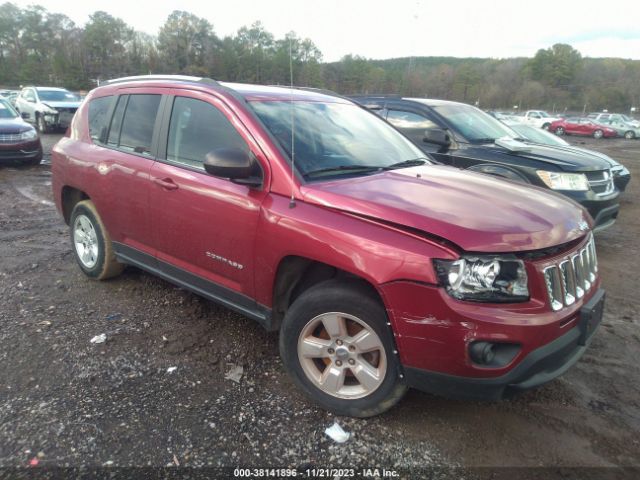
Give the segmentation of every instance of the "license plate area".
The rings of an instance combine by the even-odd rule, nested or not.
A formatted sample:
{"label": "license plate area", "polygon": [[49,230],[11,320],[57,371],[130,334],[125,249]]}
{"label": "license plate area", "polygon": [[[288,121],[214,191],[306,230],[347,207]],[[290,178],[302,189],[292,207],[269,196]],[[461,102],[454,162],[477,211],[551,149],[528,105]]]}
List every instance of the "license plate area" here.
{"label": "license plate area", "polygon": [[595,294],[580,310],[580,328],[581,334],[578,343],[583,346],[587,344],[594,333],[597,329],[602,320],[604,308],[605,294],[605,290],[598,290]]}

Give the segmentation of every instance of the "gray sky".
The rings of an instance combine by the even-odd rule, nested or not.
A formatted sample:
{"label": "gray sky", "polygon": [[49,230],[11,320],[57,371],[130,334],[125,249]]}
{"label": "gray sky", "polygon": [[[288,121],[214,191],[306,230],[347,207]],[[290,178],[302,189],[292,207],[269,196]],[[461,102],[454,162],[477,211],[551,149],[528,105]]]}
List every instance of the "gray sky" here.
{"label": "gray sky", "polygon": [[585,56],[598,57],[616,57],[640,59],[640,0],[615,0],[610,3],[580,0],[538,0],[525,2],[516,0],[461,0],[457,1],[427,0],[325,0],[312,2],[305,0],[171,0],[150,2],[145,0],[88,0],[64,2],[57,0],[25,1],[12,0],[18,5],[40,4],[52,12],[64,13],[81,26],[95,10],[103,10],[122,19],[137,30],[155,34],[171,12],[176,9],[188,11],[210,20],[218,37],[232,34],[240,27],[260,20],[268,31],[279,37],[291,30],[314,41],[322,52],[326,61],[334,61],[349,53],[375,58],[420,56],[494,57],[533,56],[537,50],[559,42],[571,44]]}

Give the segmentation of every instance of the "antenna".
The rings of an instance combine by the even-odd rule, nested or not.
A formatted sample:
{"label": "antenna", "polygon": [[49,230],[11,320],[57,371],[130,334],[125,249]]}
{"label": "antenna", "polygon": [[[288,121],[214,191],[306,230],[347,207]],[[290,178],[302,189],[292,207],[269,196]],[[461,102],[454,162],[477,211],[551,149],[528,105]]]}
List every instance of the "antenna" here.
{"label": "antenna", "polygon": [[289,208],[293,208],[296,206],[294,194],[295,186],[294,177],[295,179],[295,119],[293,95],[294,88],[293,79],[292,49],[292,34],[289,35],[289,55],[290,77],[290,104],[291,126],[291,194]]}

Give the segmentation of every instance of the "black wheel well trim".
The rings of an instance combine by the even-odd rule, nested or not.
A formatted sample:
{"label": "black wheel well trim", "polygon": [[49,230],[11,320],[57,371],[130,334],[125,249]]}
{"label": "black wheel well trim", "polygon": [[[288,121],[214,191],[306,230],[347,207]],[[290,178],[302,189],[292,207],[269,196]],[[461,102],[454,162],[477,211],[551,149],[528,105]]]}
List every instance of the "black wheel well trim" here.
{"label": "black wheel well trim", "polygon": [[[305,257],[294,255],[290,255],[282,258],[276,271],[276,276],[274,281],[272,311],[271,321],[273,329],[279,329],[285,314],[295,299],[310,288],[324,281],[336,278],[350,279],[366,287],[375,299],[379,301],[385,311],[386,317],[386,326],[390,332],[393,345],[393,353],[398,360],[399,376],[404,380],[404,369],[399,354],[396,337],[397,333],[392,324],[388,309],[383,296],[377,287],[366,278],[325,263]],[[416,282],[413,280],[395,280],[381,285],[402,281],[409,281]],[[331,271],[332,275],[328,276]]]}
{"label": "black wheel well trim", "polygon": [[69,225],[71,214],[75,205],[81,201],[90,200],[90,197],[83,191],[74,187],[66,185],[62,188],[61,195],[61,200],[62,212],[65,223]]}

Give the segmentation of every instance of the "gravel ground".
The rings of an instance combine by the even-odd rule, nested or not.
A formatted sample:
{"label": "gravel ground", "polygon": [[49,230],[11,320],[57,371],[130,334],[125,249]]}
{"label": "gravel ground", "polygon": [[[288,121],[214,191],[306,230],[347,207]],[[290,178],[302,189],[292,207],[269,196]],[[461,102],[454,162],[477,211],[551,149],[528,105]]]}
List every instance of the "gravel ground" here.
{"label": "gravel ground", "polygon": [[[640,467],[640,387],[638,314],[640,300],[637,295],[640,261],[637,239],[640,234],[640,141],[587,141],[588,147],[604,151],[628,166],[635,178],[622,198],[622,212],[615,226],[597,236],[600,264],[608,297],[604,320],[586,356],[563,377],[543,387],[507,401],[492,403],[453,401],[413,391],[395,408],[383,416],[366,420],[338,418],[315,407],[295,387],[284,372],[277,353],[277,335],[266,333],[254,322],[131,267],[121,277],[107,282],[93,282],[83,276],[73,260],[66,226],[56,212],[51,199],[48,153],[41,167],[0,166],[0,404],[0,468],[0,477],[12,478],[10,467],[42,466],[75,467],[245,466],[250,467],[384,467],[397,469],[409,478],[418,476],[416,468],[441,467],[458,475],[478,475],[478,467],[547,467],[546,478],[559,467]],[[353,435],[347,443],[338,445],[323,433],[335,420]],[[47,153],[60,136],[45,135],[44,142]],[[104,332],[107,342],[93,345],[89,340]],[[242,367],[240,382],[225,377]],[[583,470],[596,477],[609,469]]]}

